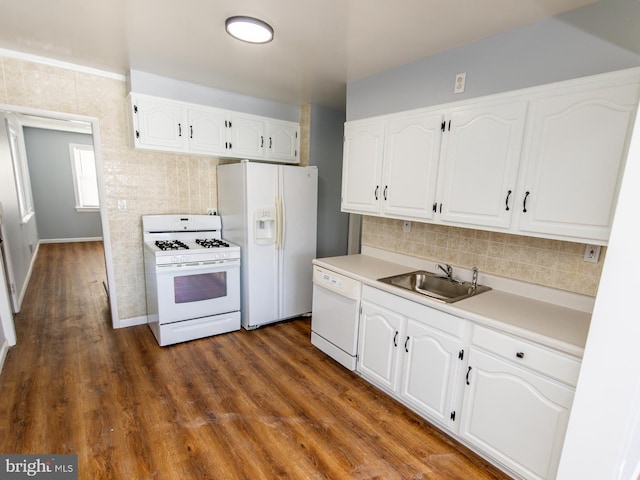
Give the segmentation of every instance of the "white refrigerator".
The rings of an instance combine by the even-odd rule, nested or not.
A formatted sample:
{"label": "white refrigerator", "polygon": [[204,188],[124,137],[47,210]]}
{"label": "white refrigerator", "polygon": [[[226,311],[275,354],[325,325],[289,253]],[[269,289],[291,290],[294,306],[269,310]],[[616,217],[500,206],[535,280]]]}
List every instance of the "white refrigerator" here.
{"label": "white refrigerator", "polygon": [[238,163],[217,166],[218,209],[222,222],[222,238],[239,245],[241,249],[241,325],[248,330],[311,312],[312,302],[312,261],[316,255],[318,167],[303,167],[242,161]]}

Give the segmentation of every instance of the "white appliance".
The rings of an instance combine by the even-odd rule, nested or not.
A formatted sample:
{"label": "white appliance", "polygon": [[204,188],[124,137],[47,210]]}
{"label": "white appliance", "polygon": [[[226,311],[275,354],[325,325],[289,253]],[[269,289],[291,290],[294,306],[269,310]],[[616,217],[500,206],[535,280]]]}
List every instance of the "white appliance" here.
{"label": "white appliance", "polygon": [[241,310],[242,326],[247,330],[282,320],[296,317],[310,312],[312,299],[312,260],[316,257],[317,205],[317,168],[257,163],[243,161],[235,164],[219,165],[217,169],[218,193],[218,206],[226,238],[240,245],[243,262],[241,272]]}
{"label": "white appliance", "polygon": [[148,319],[148,323],[160,346],[164,346],[232,331],[240,329],[240,247],[221,239],[221,218],[214,215],[147,215],[142,217]]}
{"label": "white appliance", "polygon": [[356,370],[361,285],[359,281],[344,276],[316,265],[313,269],[313,305],[311,325],[311,343],[345,367],[352,371]]}

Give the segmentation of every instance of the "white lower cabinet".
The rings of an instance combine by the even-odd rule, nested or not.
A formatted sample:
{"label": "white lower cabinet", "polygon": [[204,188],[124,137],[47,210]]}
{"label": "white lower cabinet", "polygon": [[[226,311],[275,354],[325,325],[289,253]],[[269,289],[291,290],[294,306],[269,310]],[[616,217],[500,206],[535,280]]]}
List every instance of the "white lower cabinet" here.
{"label": "white lower cabinet", "polygon": [[362,376],[402,401],[415,411],[448,428],[453,430],[456,406],[457,387],[463,357],[462,336],[466,322],[459,318],[396,296],[365,286],[363,288],[357,370]]}
{"label": "white lower cabinet", "polygon": [[459,435],[464,439],[521,477],[527,479],[555,479],[574,394],[574,387],[580,365],[577,359],[486,328],[475,326],[465,381],[465,388]]}
{"label": "white lower cabinet", "polygon": [[581,363],[580,359],[529,341],[500,332],[389,293],[364,285],[362,291],[357,373],[430,421],[446,429],[451,434],[518,479],[538,480],[555,478]]}

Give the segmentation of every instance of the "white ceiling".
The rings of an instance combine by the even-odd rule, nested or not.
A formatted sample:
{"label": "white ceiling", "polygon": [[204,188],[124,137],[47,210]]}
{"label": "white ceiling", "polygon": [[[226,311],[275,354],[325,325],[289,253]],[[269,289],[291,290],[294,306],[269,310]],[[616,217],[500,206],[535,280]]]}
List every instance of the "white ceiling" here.
{"label": "white ceiling", "polygon": [[[292,104],[314,103],[335,108],[344,108],[346,83],[592,3],[597,0],[180,0],[0,0],[0,48],[43,56],[123,74],[132,69],[220,89]],[[251,45],[234,40],[224,32],[224,19],[234,15],[248,15],[263,19],[275,28],[275,40],[267,45]]]}

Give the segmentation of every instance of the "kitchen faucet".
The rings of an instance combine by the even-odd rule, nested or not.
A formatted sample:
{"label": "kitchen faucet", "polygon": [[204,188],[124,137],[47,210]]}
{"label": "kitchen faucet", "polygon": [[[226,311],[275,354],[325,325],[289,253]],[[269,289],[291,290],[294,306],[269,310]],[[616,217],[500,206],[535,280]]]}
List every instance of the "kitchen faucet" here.
{"label": "kitchen faucet", "polygon": [[441,269],[446,275],[449,280],[453,281],[452,275],[453,271],[451,266],[448,264],[444,264],[444,266],[440,265],[441,264],[436,264],[436,269]]}

